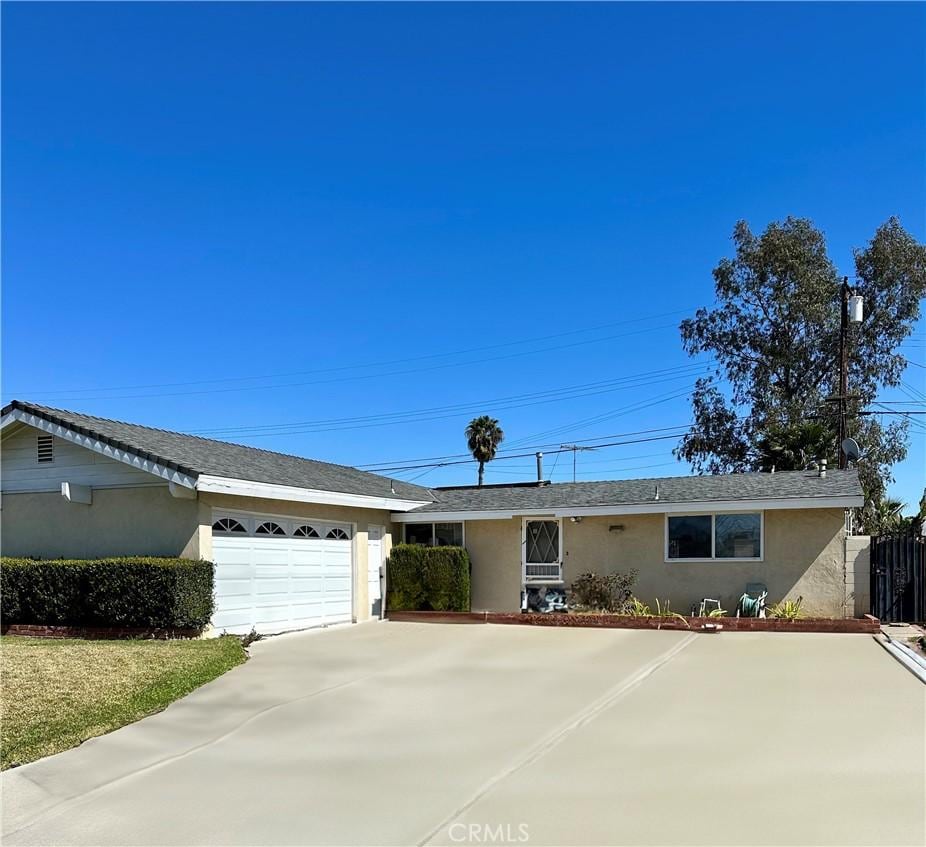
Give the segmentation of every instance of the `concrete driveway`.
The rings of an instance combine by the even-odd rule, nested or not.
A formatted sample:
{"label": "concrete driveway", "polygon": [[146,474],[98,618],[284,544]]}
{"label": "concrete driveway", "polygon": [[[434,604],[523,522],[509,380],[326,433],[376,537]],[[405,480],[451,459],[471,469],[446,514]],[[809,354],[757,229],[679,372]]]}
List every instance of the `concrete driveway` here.
{"label": "concrete driveway", "polygon": [[865,635],[705,634],[667,632],[377,623],[343,629],[286,636],[252,645],[252,660],[151,718],[42,761],[6,773],[3,778],[3,844],[132,845],[444,844],[923,844],[926,837],[926,688]]}

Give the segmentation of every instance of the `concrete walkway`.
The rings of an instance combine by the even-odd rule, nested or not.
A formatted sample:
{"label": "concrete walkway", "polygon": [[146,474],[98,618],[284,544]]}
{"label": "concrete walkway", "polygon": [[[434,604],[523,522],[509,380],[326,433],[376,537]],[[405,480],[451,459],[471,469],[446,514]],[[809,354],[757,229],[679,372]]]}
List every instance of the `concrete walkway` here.
{"label": "concrete walkway", "polygon": [[923,844],[926,836],[926,689],[867,635],[733,633],[712,635],[666,632],[378,623],[343,629],[281,637],[252,645],[252,660],[155,716],[64,753],[3,774],[3,844],[211,845],[528,843],[533,844]]}

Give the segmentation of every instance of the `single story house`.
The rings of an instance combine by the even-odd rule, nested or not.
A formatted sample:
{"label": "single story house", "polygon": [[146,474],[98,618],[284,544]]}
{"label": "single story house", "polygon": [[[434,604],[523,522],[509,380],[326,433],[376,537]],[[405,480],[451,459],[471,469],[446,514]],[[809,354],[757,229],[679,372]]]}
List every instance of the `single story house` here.
{"label": "single story house", "polygon": [[472,559],[472,607],[477,610],[517,611],[526,587],[568,585],[579,573],[639,570],[635,593],[652,604],[657,597],[683,612],[703,597],[717,598],[730,610],[749,582],[766,583],[770,601],[803,596],[807,613],[834,616],[858,614],[846,585],[854,564],[847,556],[845,509],[862,505],[861,488],[855,471],[765,473],[563,484],[544,482],[431,489],[343,466],[16,401],[1,411],[0,549],[4,555],[77,558],[129,555],[187,556],[216,562],[216,629],[245,634],[253,628],[266,633],[375,618],[381,611],[381,570],[393,542],[465,545]]}

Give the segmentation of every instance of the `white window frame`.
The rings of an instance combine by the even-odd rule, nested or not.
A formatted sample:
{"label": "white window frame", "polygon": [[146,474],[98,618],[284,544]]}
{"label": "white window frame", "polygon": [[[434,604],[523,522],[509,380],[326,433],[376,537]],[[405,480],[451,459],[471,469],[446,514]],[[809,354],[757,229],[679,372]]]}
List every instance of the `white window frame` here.
{"label": "white window frame", "polygon": [[[563,518],[550,515],[531,515],[522,517],[521,536],[521,559],[522,585],[557,585],[564,583],[564,545]],[[528,577],[527,570],[527,522],[554,522],[558,524],[558,539],[559,543],[558,560],[559,575],[555,577]]]}
{"label": "white window frame", "polygon": [[[301,543],[319,540],[294,535],[295,527],[306,524],[313,525],[320,534],[320,539],[325,540],[329,528],[338,527],[348,532],[352,547],[355,542],[358,528],[356,522],[313,517],[286,515],[274,513],[252,512],[214,507],[212,511],[212,522],[209,527],[216,537],[239,538],[274,539],[278,541],[285,539],[291,539]],[[220,518],[231,518],[239,522],[246,529],[246,534],[221,532],[211,528]],[[268,520],[277,523],[283,528],[285,535],[256,534],[257,527]],[[323,535],[320,530],[323,526],[327,528]]]}
{"label": "white window frame", "polygon": [[[713,563],[745,562],[756,563],[764,562],[765,548],[765,514],[764,510],[749,509],[732,511],[696,511],[680,513],[664,513],[664,563],[708,562]],[[760,553],[759,557],[716,557],[716,517],[735,514],[758,514],[760,518],[760,535],[759,539]],[[669,519],[673,518],[711,516],[711,557],[677,558],[669,558]]]}
{"label": "white window frame", "polygon": [[466,522],[461,520],[448,520],[432,521],[423,520],[415,521],[403,522],[403,530],[402,537],[403,543],[408,543],[406,535],[407,524],[410,523],[417,525],[423,525],[430,524],[431,528],[431,546],[436,546],[433,544],[436,534],[436,523],[443,523],[460,524],[462,529],[462,546],[465,550],[466,542]]}

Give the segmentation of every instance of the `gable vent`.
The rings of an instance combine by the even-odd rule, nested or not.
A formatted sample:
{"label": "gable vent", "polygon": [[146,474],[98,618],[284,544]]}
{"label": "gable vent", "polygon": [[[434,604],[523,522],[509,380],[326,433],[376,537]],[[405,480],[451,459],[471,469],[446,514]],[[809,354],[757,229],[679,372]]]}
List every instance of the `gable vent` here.
{"label": "gable vent", "polygon": [[52,435],[37,435],[37,462],[42,463],[49,463],[54,461],[54,440]]}

